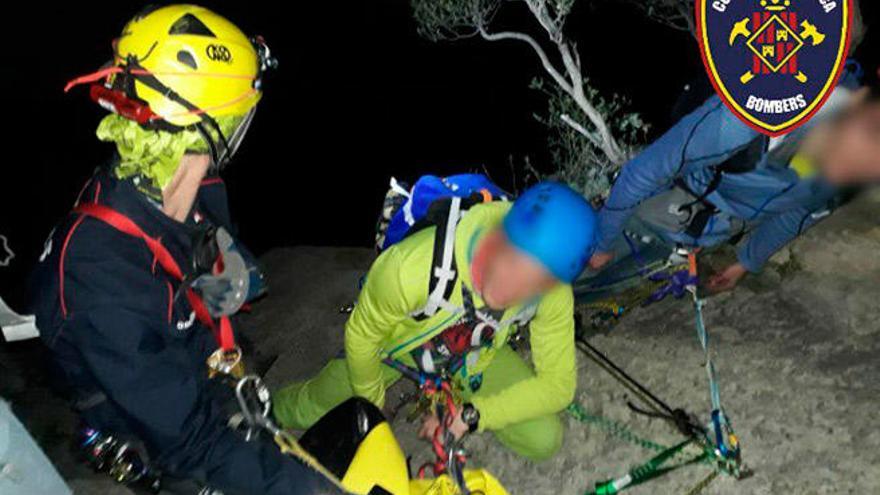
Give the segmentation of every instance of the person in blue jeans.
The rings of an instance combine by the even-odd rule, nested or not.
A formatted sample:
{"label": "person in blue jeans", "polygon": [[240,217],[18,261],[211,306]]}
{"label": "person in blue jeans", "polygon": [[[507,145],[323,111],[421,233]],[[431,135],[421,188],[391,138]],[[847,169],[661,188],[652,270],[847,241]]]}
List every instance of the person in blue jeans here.
{"label": "person in blue jeans", "polygon": [[709,98],[623,167],[599,216],[599,244],[580,286],[595,286],[598,279],[616,280],[620,274],[637,273],[641,267],[669,256],[677,246],[710,248],[738,240],[737,261],[707,280],[708,289],[717,292],[733,289],[745,274],[759,272],[772,255],[833,211],[848,189],[877,181],[880,177],[880,95],[867,88],[860,88],[853,70],[848,72],[820,112],[802,127],[783,137],[771,139],[741,122],[716,95]]}

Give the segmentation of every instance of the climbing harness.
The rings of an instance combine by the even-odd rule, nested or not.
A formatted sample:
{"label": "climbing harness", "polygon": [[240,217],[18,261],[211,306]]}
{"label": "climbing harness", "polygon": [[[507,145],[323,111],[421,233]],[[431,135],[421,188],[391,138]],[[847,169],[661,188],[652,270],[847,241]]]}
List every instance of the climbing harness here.
{"label": "climbing harness", "polygon": [[[576,346],[587,356],[633,393],[648,410],[628,401],[628,406],[633,412],[653,418],[664,419],[675,427],[687,439],[675,445],[667,447],[639,437],[617,422],[590,414],[577,402],[569,406],[568,413],[579,422],[595,425],[608,434],[657,452],[654,457],[617,478],[601,482],[587,495],[600,495],[613,494],[654,479],[685,466],[702,463],[712,466],[713,472],[689,491],[688,495],[699,493],[722,472],[739,480],[752,474],[742,462],[740,446],[731,424],[721,405],[720,390],[709,346],[709,336],[703,317],[704,302],[698,291],[697,251],[680,249],[679,254],[687,257],[687,268],[661,277],[665,285],[653,291],[646,300],[645,305],[658,301],[670,295],[680,298],[689,293],[692,297],[695,314],[695,323],[699,340],[705,356],[705,367],[709,383],[711,410],[708,422],[704,425],[692,414],[683,409],[671,407],[586,340],[583,328],[579,325]],[[697,450],[687,457],[686,450]]]}
{"label": "climbing harness", "polygon": [[456,484],[462,495],[467,495],[471,493],[464,479],[464,467],[467,461],[467,454],[460,440],[456,440],[449,429],[457,415],[461,401],[448,378],[442,375],[421,372],[391,358],[384,358],[383,363],[399,372],[406,378],[417,384],[421,393],[420,404],[413,411],[436,414],[440,421],[432,437],[432,448],[436,457],[435,462],[426,462],[417,471],[419,478],[424,479],[429,468],[435,476],[448,475]]}
{"label": "climbing harness", "polygon": [[222,316],[218,323],[210,314],[203,300],[189,284],[184,283],[187,279],[177,262],[159,238],[151,237],[129,217],[107,206],[95,203],[83,203],[75,207],[73,212],[78,215],[91,217],[103,222],[121,232],[136,238],[142,239],[154,257],[155,261],[167,274],[181,283],[180,290],[184,291],[196,318],[213,331],[219,348],[208,358],[207,363],[209,377],[220,375],[232,375],[240,379],[244,374],[241,349],[236,345],[232,325],[229,316]]}

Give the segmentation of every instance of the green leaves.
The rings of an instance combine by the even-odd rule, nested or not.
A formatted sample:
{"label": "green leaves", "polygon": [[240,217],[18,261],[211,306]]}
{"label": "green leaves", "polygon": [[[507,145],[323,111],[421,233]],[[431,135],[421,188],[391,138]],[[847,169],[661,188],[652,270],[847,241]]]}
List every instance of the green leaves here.
{"label": "green leaves", "polygon": [[492,16],[500,5],[501,0],[411,0],[414,18],[418,24],[418,32],[424,38],[434,41],[455,39],[472,36],[490,21]]}
{"label": "green leaves", "polygon": [[[530,87],[547,95],[548,109],[545,115],[535,115],[536,119],[548,127],[548,145],[555,170],[550,177],[566,182],[592,200],[600,200],[607,197],[614,176],[621,164],[610,162],[604,152],[590,139],[563,120],[564,115],[577,122],[589,133],[594,132],[586,120],[581,121],[583,114],[580,108],[572,98],[558,87],[542,78],[534,78]],[[638,113],[630,111],[631,105],[629,99],[617,94],[605,97],[585,78],[584,89],[587,97],[606,121],[617,139],[627,151],[634,150],[644,143],[649,127]]]}

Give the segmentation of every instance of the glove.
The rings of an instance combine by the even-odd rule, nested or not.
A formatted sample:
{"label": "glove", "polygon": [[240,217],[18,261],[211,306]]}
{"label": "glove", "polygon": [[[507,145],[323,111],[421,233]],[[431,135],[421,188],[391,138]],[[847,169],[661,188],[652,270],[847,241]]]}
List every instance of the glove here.
{"label": "glove", "polygon": [[216,230],[215,239],[219,254],[219,258],[222,271],[203,274],[193,281],[192,286],[201,296],[210,314],[215,318],[234,314],[239,311],[244,303],[257,295],[262,289],[262,275],[254,268],[249,268],[231,235],[221,227]]}

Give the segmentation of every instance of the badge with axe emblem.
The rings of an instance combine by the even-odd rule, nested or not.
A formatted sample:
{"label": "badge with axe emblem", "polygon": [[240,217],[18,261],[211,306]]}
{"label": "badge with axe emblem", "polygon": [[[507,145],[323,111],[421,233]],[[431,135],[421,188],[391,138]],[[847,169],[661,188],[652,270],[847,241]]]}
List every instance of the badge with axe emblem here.
{"label": "badge with axe emblem", "polygon": [[723,101],[744,122],[760,132],[772,136],[786,134],[805,122],[819,110],[833,91],[844,66],[848,51],[853,0],[696,0],[696,15],[699,41],[703,58],[709,77]]}

